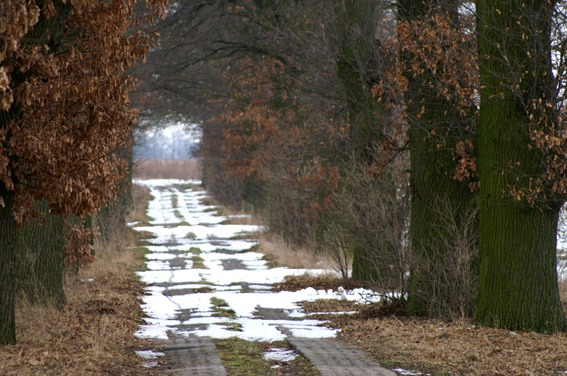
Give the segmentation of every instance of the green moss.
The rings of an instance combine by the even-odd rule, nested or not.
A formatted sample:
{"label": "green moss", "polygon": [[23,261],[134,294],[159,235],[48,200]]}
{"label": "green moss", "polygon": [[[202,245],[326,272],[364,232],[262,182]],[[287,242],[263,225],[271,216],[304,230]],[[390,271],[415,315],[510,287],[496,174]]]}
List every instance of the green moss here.
{"label": "green moss", "polygon": [[192,264],[192,268],[195,269],[207,269],[207,268],[204,263],[204,259],[199,256],[196,255],[191,257]]}
{"label": "green moss", "polygon": [[226,317],[234,319],[236,318],[236,314],[234,310],[230,309],[228,304],[225,300],[215,297],[210,298],[211,303],[214,317]]}
{"label": "green moss", "polygon": [[202,253],[200,249],[200,248],[195,247],[191,247],[188,252],[193,254],[196,255],[200,255]]}
{"label": "green moss", "polygon": [[228,375],[244,375],[261,376],[270,375],[270,362],[263,358],[263,353],[257,343],[234,338],[229,339],[213,340],[226,370]]}
{"label": "green moss", "polygon": [[136,252],[144,257],[151,252],[147,247],[141,246],[136,248]]}
{"label": "green moss", "polygon": [[313,366],[307,359],[302,356],[297,356],[294,360],[290,362],[290,368],[295,371],[291,374],[295,374],[305,376],[322,376],[318,369]]}
{"label": "green moss", "polygon": [[228,303],[224,300],[220,298],[214,297],[213,296],[210,300],[212,305],[213,305],[217,307],[229,307]]}
{"label": "green moss", "polygon": [[176,209],[174,210],[174,214],[178,219],[182,219],[185,217],[178,211],[180,210]]}
{"label": "green moss", "polygon": [[[298,356],[290,362],[280,362],[273,360],[268,360],[263,357],[264,353],[268,351],[272,348],[287,349],[292,349],[287,342],[279,341],[270,343],[262,342],[261,343],[248,341],[236,338],[228,338],[230,339],[213,340],[226,370],[228,375],[239,375],[272,376],[286,374],[292,375],[311,376],[321,376],[320,372],[304,357]],[[271,367],[278,364],[281,367],[275,368]]]}
{"label": "green moss", "polygon": [[[135,272],[147,271],[146,255],[150,253],[149,249],[145,247],[137,247],[133,250],[136,256],[136,261],[132,267],[132,271]],[[137,274],[134,274],[137,280],[140,280],[141,277]]]}
{"label": "green moss", "polygon": [[239,323],[223,323],[219,324],[226,327],[224,328],[229,331],[242,332],[243,330],[242,325]]}

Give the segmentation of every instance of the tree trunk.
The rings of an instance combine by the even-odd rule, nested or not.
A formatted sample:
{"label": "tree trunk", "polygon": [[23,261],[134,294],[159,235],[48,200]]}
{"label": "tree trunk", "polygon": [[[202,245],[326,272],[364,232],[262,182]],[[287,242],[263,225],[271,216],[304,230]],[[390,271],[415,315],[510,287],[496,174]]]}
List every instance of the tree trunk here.
{"label": "tree trunk", "polygon": [[12,214],[14,192],[7,190],[4,184],[0,184],[0,195],[4,202],[4,207],[0,207],[0,310],[0,345],[13,344],[16,342],[15,326],[15,278],[14,273],[16,253],[17,235],[17,224]]}
{"label": "tree trunk", "polygon": [[64,249],[65,242],[64,235],[64,218],[49,214],[47,202],[41,201],[34,204],[38,213],[45,215],[45,223],[40,223],[40,219],[30,219],[20,226],[18,233],[18,255],[17,278],[18,290],[23,292],[30,301],[38,303],[50,303],[59,308],[65,303],[65,296],[63,287]]}
{"label": "tree trunk", "polygon": [[[515,330],[553,332],[567,329],[567,325],[559,297],[556,266],[556,232],[560,202],[547,201],[540,204],[532,204],[512,198],[511,192],[513,188],[526,189],[529,185],[530,177],[543,175],[545,167],[542,150],[530,146],[530,104],[539,100],[553,108],[553,76],[551,71],[550,48],[551,17],[555,3],[544,0],[530,1],[478,0],[477,4],[478,18],[478,49],[481,71],[481,98],[478,140],[480,166],[480,279],[476,320],[478,324]],[[548,116],[537,125],[546,133],[553,129],[557,120],[548,108],[535,116]]]}
{"label": "tree trunk", "polygon": [[[338,51],[338,57],[335,65],[337,73],[343,87],[348,114],[352,154],[355,161],[369,168],[376,160],[377,146],[384,128],[385,111],[382,105],[373,97],[371,83],[376,81],[378,72],[371,70],[376,63],[376,57],[379,52],[375,41],[376,21],[375,9],[377,3],[372,0],[351,1],[347,0],[336,0],[337,23],[336,27]],[[374,282],[385,279],[383,274],[388,272],[391,268],[380,264],[386,257],[377,260],[377,251],[363,247],[355,245],[353,249],[353,255],[352,278],[363,281]],[[366,235],[354,232],[352,236],[356,238]],[[386,253],[390,250],[385,248],[378,251]],[[346,169],[351,168],[351,164],[346,162]],[[374,246],[379,249],[379,244]]]}
{"label": "tree trunk", "polygon": [[[415,315],[424,315],[443,316],[447,310],[451,310],[451,291],[454,287],[439,279],[443,274],[443,268],[453,268],[453,265],[447,265],[448,254],[455,251],[448,246],[446,240],[454,236],[451,231],[461,231],[464,225],[462,221],[476,204],[474,196],[470,191],[467,185],[454,179],[456,164],[454,160],[453,151],[457,142],[466,140],[467,133],[463,130],[468,126],[472,128],[472,118],[460,115],[458,107],[439,94],[434,85],[436,78],[427,67],[422,74],[416,74],[412,67],[412,52],[401,51],[400,55],[409,88],[404,92],[409,129],[411,178],[411,212],[410,225],[411,247],[413,258],[410,273],[411,277],[408,298],[407,313]],[[450,0],[441,2],[432,0],[428,1],[400,0],[398,4],[398,18],[400,22],[426,21],[435,11],[442,10],[451,17],[456,15],[456,1]],[[457,223],[456,229],[449,229],[445,226],[448,222]],[[447,216],[452,216],[451,220],[447,221]],[[444,7],[436,9],[440,4]],[[443,148],[438,146],[444,142]]]}

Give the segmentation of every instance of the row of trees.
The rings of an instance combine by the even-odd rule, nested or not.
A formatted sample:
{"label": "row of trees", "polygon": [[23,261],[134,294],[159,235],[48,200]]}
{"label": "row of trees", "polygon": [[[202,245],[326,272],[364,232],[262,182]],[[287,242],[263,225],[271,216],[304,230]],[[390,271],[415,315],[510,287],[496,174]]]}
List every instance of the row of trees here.
{"label": "row of trees", "polygon": [[566,198],[565,79],[565,2],[546,0],[478,0],[474,2],[454,0],[390,1],[372,0],[242,0],[236,1],[204,0],[177,4],[157,27],[162,36],[162,45],[137,72],[144,82],[135,99],[147,106],[149,118],[168,112],[203,122],[202,155],[205,185],[220,200],[233,205],[251,204],[266,217],[269,229],[283,236],[292,245],[308,244],[336,255],[345,272],[352,261],[352,277],[373,283],[386,292],[407,292],[407,312],[413,314],[443,316],[475,316],[479,324],[513,329],[551,332],[567,328],[558,293],[556,265],[556,236],[559,211]]}
{"label": "row of trees", "polygon": [[124,74],[127,68],[148,50],[152,36],[146,32],[135,31],[134,26],[159,15],[163,11],[164,1],[149,1],[146,7],[138,7],[136,0],[97,1],[81,0],[10,0],[0,2],[0,275],[0,345],[16,342],[14,308],[17,289],[23,289],[36,300],[46,300],[60,305],[65,301],[62,286],[64,265],[78,267],[92,257],[89,240],[93,232],[89,217],[117,194],[127,171],[124,153],[135,118],[135,111],[128,106],[128,93],[133,88],[133,79]]}

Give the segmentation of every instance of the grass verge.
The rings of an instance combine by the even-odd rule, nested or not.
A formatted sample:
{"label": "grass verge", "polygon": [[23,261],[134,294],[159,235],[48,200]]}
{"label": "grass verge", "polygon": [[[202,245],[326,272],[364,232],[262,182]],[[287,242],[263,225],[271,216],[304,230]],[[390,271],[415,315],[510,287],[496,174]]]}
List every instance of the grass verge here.
{"label": "grass verge", "polygon": [[367,351],[380,362],[391,367],[398,366],[407,369],[414,369],[433,374],[456,375],[551,375],[563,374],[567,369],[567,335],[563,333],[553,335],[521,332],[513,332],[506,330],[474,327],[471,320],[452,322],[430,319],[391,316],[363,319],[341,320],[340,339]]}
{"label": "grass verge", "polygon": [[286,342],[253,342],[235,338],[228,339],[213,340],[226,370],[228,375],[274,376],[294,375],[309,376],[320,376],[319,371],[315,368],[304,358],[298,355],[294,360],[289,361],[267,360],[263,355],[273,349],[277,349],[281,351],[292,350]]}
{"label": "grass verge", "polygon": [[[340,340],[366,351],[381,364],[391,369],[399,367],[404,369],[437,375],[557,375],[567,373],[567,333],[546,334],[519,332],[475,326],[472,320],[451,321],[403,316],[403,309],[398,306],[399,302],[393,301],[388,304],[355,304],[340,300],[302,302],[304,311],[315,315],[310,317],[331,321],[330,326],[340,329],[339,336]],[[310,286],[326,289],[334,289],[346,281],[330,276],[300,276],[287,278],[275,289],[293,291]],[[354,310],[359,313],[344,315],[335,312]]]}
{"label": "grass verge", "polygon": [[[133,231],[121,234],[108,245],[99,240],[95,241],[96,259],[92,264],[75,274],[66,277],[65,290],[67,302],[61,311],[49,306],[31,304],[23,299],[18,300],[16,310],[17,344],[0,347],[0,375],[41,375],[160,375],[168,366],[166,358],[157,359],[157,367],[145,367],[146,360],[136,355],[135,350],[147,350],[159,347],[159,343],[138,338],[134,334],[143,321],[144,313],[140,307],[139,296],[144,294],[144,284],[137,280],[133,272],[143,267],[144,248],[130,248],[136,241]],[[128,218],[129,222],[148,221],[145,211],[150,196],[147,188],[134,186],[132,191],[135,207]]]}
{"label": "grass verge", "polygon": [[157,375],[164,371],[162,367],[150,368],[144,367],[144,360],[135,354],[134,350],[146,350],[154,348],[159,344],[139,338],[133,335],[143,321],[144,314],[140,307],[139,296],[144,293],[144,285],[136,279],[132,271],[142,263],[143,254],[135,249],[122,249],[118,252],[101,249],[97,250],[97,259],[88,269],[82,270],[76,276],[68,278],[64,289],[68,300],[61,312],[51,307],[31,304],[25,301],[19,301],[16,313],[18,344],[0,348],[0,374],[7,375]]}
{"label": "grass verge", "polygon": [[336,264],[332,258],[327,255],[322,254],[308,248],[299,248],[292,249],[280,238],[274,235],[265,232],[259,234],[259,246],[257,251],[264,254],[264,258],[272,265],[284,266],[291,268],[321,269],[338,270]]}

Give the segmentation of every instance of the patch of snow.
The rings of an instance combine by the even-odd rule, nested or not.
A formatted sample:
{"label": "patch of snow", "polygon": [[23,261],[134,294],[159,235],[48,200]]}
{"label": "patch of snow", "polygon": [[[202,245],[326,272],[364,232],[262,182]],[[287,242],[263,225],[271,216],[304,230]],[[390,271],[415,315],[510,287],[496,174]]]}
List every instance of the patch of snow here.
{"label": "patch of snow", "polygon": [[411,371],[402,369],[403,368],[397,368],[392,370],[400,375],[407,376],[411,376],[430,375],[428,374],[424,374],[420,372]]}
{"label": "patch of snow", "polygon": [[152,350],[136,350],[135,353],[139,356],[145,359],[152,360],[152,359],[156,359],[161,356],[165,356],[165,353],[161,352],[155,352]]}
{"label": "patch of snow", "polygon": [[272,360],[282,362],[290,362],[294,360],[297,356],[297,355],[293,350],[289,350],[280,348],[273,348],[269,350],[270,351],[264,353],[263,357],[268,360]]}
{"label": "patch of snow", "polygon": [[[138,231],[145,231],[156,236],[149,239],[146,270],[137,273],[141,280],[147,284],[146,295],[142,297],[144,310],[149,317],[136,333],[139,337],[166,339],[168,332],[217,338],[237,337],[249,340],[269,341],[284,340],[289,332],[295,336],[315,338],[328,338],[336,336],[336,330],[323,327],[324,321],[307,318],[298,302],[322,299],[344,299],[359,301],[371,295],[371,291],[362,289],[333,291],[308,288],[294,292],[287,291],[271,292],[272,285],[284,281],[285,276],[307,274],[317,275],[330,272],[322,269],[292,269],[280,267],[269,269],[261,253],[249,251],[258,241],[246,239],[232,240],[233,237],[258,231],[262,227],[249,225],[221,224],[228,218],[206,210],[212,208],[201,203],[206,193],[183,189],[181,185],[192,182],[176,180],[145,180],[136,182],[149,188],[154,199],[148,205],[148,215],[154,219],[146,226],[134,227]],[[212,297],[224,300],[234,312],[234,317],[218,317],[211,306]],[[169,260],[178,258],[189,260],[196,255],[188,251],[193,247],[200,248],[199,256],[206,269],[192,269],[192,262],[169,264]],[[194,225],[178,225],[183,221]]]}

